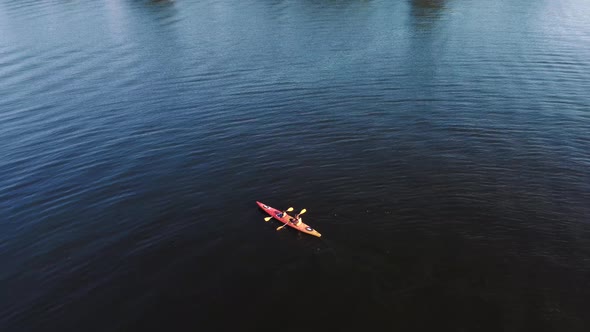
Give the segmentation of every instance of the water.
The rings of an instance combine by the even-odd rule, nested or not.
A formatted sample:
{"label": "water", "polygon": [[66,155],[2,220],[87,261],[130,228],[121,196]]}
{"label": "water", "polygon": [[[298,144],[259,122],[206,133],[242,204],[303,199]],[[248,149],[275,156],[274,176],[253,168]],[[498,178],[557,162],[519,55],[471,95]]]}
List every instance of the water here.
{"label": "water", "polygon": [[[450,331],[586,331],[590,323],[590,137],[590,6],[584,1],[364,0],[242,1],[63,1],[1,0],[0,9],[0,331],[143,331],[147,330],[350,331],[365,330]],[[308,208],[303,220],[324,234],[320,240],[288,229],[276,232],[277,222],[265,223],[255,200],[280,208]]]}

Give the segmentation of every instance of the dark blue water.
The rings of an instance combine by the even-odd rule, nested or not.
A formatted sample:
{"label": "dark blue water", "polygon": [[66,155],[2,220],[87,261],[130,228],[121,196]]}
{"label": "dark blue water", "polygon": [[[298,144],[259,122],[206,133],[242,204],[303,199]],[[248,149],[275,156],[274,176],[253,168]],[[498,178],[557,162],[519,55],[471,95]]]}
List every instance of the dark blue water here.
{"label": "dark blue water", "polygon": [[[587,331],[590,325],[590,27],[590,4],[585,0],[495,1],[455,0],[313,0],[104,1],[0,0],[0,331],[269,331]],[[319,239],[287,229],[276,231],[279,222],[265,222],[255,200],[280,208],[308,209],[303,220],[324,234]]]}

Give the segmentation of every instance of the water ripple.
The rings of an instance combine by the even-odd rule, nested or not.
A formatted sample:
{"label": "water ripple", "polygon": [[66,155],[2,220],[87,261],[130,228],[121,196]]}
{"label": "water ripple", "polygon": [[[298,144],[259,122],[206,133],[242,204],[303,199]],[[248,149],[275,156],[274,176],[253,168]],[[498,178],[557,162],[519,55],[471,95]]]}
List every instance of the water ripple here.
{"label": "water ripple", "polygon": [[[382,323],[402,330],[447,306],[454,312],[433,317],[439,327],[474,331],[484,326],[516,330],[549,321],[561,330],[576,330],[589,296],[581,286],[589,268],[590,113],[587,9],[577,0],[528,4],[506,1],[479,3],[448,1],[326,1],[162,2],[140,1],[75,2],[6,0],[0,4],[0,142],[0,264],[0,286],[7,296],[0,299],[0,330],[73,330],[85,325],[101,330],[134,330],[139,321],[160,328],[166,318],[207,329],[214,320],[218,330],[232,325],[222,319],[229,308],[243,329],[263,330],[269,317],[281,317],[274,308],[297,305],[295,293],[304,296],[306,309],[333,319],[326,306],[366,321]],[[308,208],[304,220],[325,235],[320,239],[277,229],[253,204],[257,199],[277,207]],[[379,317],[342,306],[343,292]],[[299,288],[298,280],[314,280],[314,290]],[[262,321],[257,312],[261,303],[271,309]],[[189,307],[193,322],[178,316]],[[496,312],[508,317],[483,320]],[[530,308],[524,324],[521,308]]]}

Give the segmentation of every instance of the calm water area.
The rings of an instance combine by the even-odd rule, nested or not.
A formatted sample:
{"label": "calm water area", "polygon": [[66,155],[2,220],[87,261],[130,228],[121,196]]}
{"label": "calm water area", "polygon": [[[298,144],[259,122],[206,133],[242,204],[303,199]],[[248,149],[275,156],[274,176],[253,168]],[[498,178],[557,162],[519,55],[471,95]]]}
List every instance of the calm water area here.
{"label": "calm water area", "polygon": [[[590,3],[586,0],[234,0],[172,1],[116,0],[0,0],[0,331],[536,331],[590,331]],[[280,209],[308,209],[302,219],[323,234],[318,239],[289,228],[278,231],[279,221],[266,222],[256,200]]]}

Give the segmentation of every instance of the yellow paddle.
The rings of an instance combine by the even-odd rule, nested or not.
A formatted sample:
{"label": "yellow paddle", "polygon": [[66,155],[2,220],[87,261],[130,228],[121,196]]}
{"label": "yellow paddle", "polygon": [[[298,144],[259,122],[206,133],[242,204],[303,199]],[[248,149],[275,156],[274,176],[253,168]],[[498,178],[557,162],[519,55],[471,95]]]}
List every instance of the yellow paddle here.
{"label": "yellow paddle", "polygon": [[[307,211],[304,207],[304,209],[302,209],[300,213],[295,216],[295,219],[298,219],[300,215],[305,213]],[[279,226],[276,230],[278,231],[285,227],[288,223],[288,222],[284,224],[285,225]]]}
{"label": "yellow paddle", "polygon": [[[268,216],[270,217],[266,217],[263,219],[267,222],[269,221],[274,217]],[[289,207],[286,211],[283,212],[290,212],[294,210],[293,207]]]}

